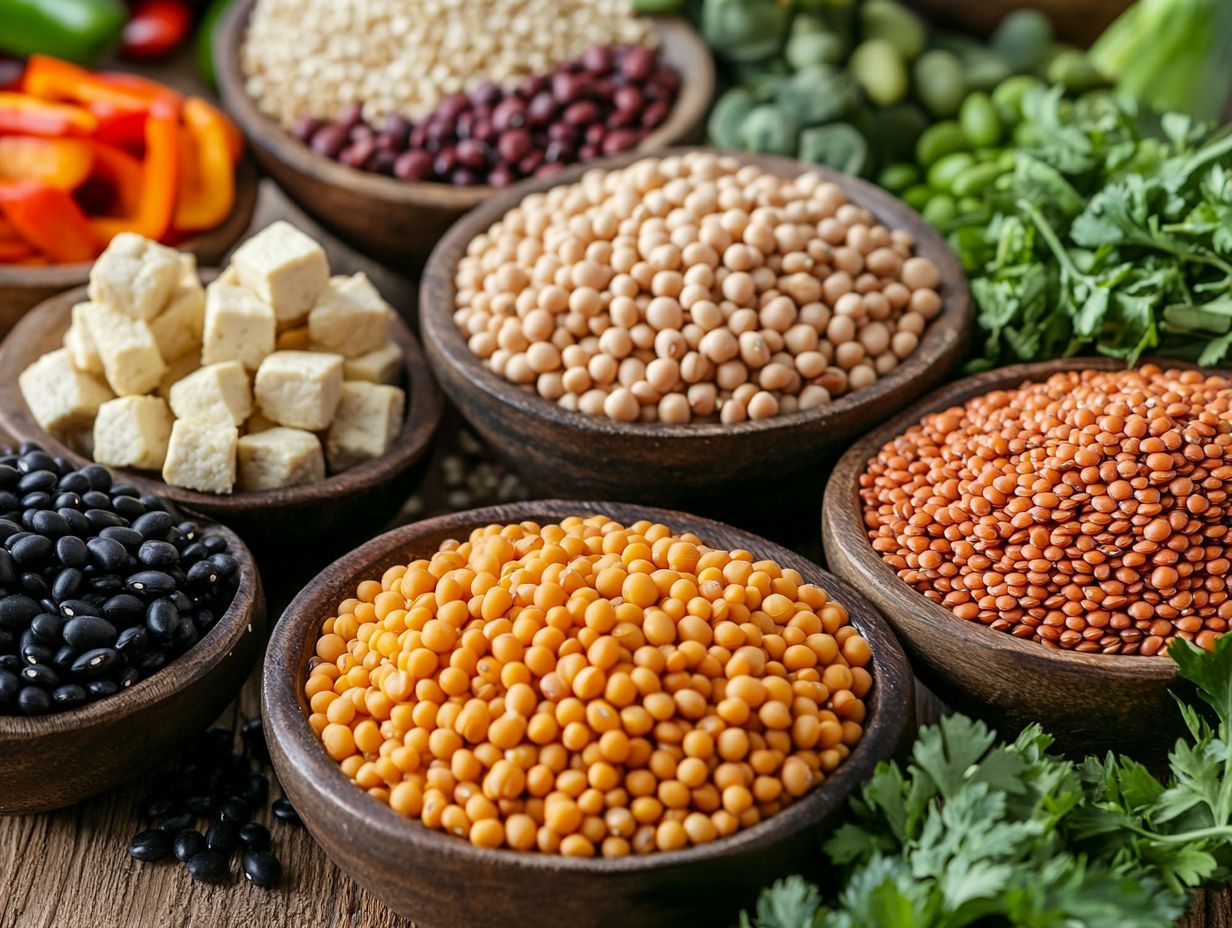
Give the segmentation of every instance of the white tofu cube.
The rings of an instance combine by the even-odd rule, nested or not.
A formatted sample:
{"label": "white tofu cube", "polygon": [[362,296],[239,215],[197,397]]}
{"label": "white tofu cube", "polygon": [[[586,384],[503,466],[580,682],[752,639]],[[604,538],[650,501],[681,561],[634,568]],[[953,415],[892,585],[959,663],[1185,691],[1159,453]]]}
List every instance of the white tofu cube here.
{"label": "white tofu cube", "polygon": [[165,399],[169,399],[171,388],[178,382],[201,366],[199,351],[192,351],[168,363],[168,369],[159,383],[157,390],[157,394]]}
{"label": "white tofu cube", "polygon": [[344,361],[344,378],[348,381],[363,381],[393,385],[397,385],[400,380],[403,363],[402,349],[395,342],[391,341],[373,351]]}
{"label": "white tofu cube", "polygon": [[331,472],[335,473],[385,454],[396,439],[402,428],[405,396],[401,388],[365,382],[345,382],[342,389],[342,397],[335,417],[326,438],[326,453]]}
{"label": "white tofu cube", "polygon": [[282,427],[275,427],[258,433],[245,435],[238,440],[238,485],[240,490],[253,491],[295,486],[324,479],[325,475],[324,457],[319,439],[312,432]]}
{"label": "white tofu cube", "polygon": [[133,233],[121,233],[113,238],[91,268],[88,290],[90,300],[140,320],[150,320],[164,309],[180,278],[182,265],[177,251]]}
{"label": "white tofu cube", "polygon": [[173,418],[165,400],[155,396],[125,396],[105,402],[99,409],[93,428],[93,457],[96,462],[112,467],[127,467],[158,471],[162,469],[172,428]]}
{"label": "white tofu cube", "polygon": [[230,360],[237,360],[250,370],[255,370],[266,356],[274,350],[275,334],[274,312],[249,289],[215,282],[206,288],[206,302],[202,350],[202,363],[212,364]]}
{"label": "white tofu cube", "polygon": [[148,324],[164,361],[170,362],[199,347],[202,341],[205,313],[205,292],[194,276],[188,286],[182,283],[172,296],[166,308]]}
{"label": "white tofu cube", "polygon": [[328,260],[323,248],[310,237],[285,221],[277,221],[248,240],[233,253],[231,264],[243,285],[253,291],[272,308],[279,321],[296,320],[307,314],[330,279]]}
{"label": "white tofu cube", "polygon": [[18,382],[22,395],[34,418],[42,428],[59,435],[65,435],[72,430],[89,428],[100,406],[115,396],[99,378],[74,368],[67,349],[59,349],[43,356],[29,366],[19,375]]}
{"label": "white tofu cube", "polygon": [[148,324],[116,310],[109,305],[95,304],[83,316],[101,358],[106,379],[112,390],[119,396],[144,394],[154,390],[167,369]]}
{"label": "white tofu cube", "polygon": [[378,349],[388,341],[393,310],[382,298],[365,274],[357,273],[349,277],[333,277],[308,316],[310,347],[314,350],[338,353],[350,359]]}
{"label": "white tofu cube", "polygon": [[102,360],[85,321],[85,316],[93,305],[87,301],[73,305],[71,312],[72,321],[64,339],[64,346],[69,352],[73,365],[79,370],[95,374],[103,374]]}
{"label": "white tofu cube", "polygon": [[236,454],[238,439],[237,427],[206,420],[178,419],[173,424],[162,473],[164,481],[170,485],[206,492],[221,494],[230,494],[236,478]]}
{"label": "white tofu cube", "polygon": [[343,358],[335,354],[294,351],[279,351],[271,354],[263,361],[256,375],[254,393],[261,412],[273,421],[288,427],[316,431],[327,428],[333,419],[341,397],[343,382]]}
{"label": "white tofu cube", "polygon": [[171,387],[169,397],[171,409],[177,418],[208,420],[234,426],[242,425],[252,411],[252,396],[248,373],[239,361],[228,361],[201,367]]}

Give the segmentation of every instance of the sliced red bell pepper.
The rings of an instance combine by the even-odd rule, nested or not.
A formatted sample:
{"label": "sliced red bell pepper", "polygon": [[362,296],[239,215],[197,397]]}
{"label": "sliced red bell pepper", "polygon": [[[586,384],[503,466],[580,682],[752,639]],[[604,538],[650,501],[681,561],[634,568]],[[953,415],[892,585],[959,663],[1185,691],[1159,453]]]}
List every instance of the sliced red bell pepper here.
{"label": "sliced red bell pepper", "polygon": [[68,193],[38,181],[26,180],[0,183],[0,209],[24,239],[58,262],[71,263],[89,261],[98,254],[97,239],[86,216]]}
{"label": "sliced red bell pepper", "polygon": [[183,108],[184,125],[181,131],[182,159],[178,199],[173,224],[175,230],[198,231],[213,228],[222,222],[232,210],[235,198],[235,163],[231,153],[232,142],[229,121],[216,109],[200,98],[189,98]]}
{"label": "sliced red bell pepper", "polygon": [[155,100],[169,99],[178,100],[180,96],[169,88],[156,82],[133,75],[110,72],[104,73],[93,72],[61,60],[41,55],[32,55],[28,61],[22,86],[26,93],[49,100],[68,100],[83,104],[107,103],[119,109],[147,110]]}
{"label": "sliced red bell pepper", "polygon": [[72,138],[45,138],[15,135],[0,135],[0,180],[38,180],[65,191],[72,191],[82,184],[91,174],[94,156],[90,142]]}
{"label": "sliced red bell pepper", "polygon": [[89,111],[98,119],[98,128],[91,136],[94,140],[120,147],[139,154],[144,143],[145,121],[148,115],[145,110],[122,108],[108,102],[96,102],[89,105]]}
{"label": "sliced red bell pepper", "polygon": [[156,241],[162,240],[170,230],[175,210],[179,169],[179,106],[164,98],[152,101],[145,129],[145,154],[142,166],[142,179],[140,201],[135,212],[120,218],[105,217],[92,220],[92,224],[99,237],[108,242],[120,232],[131,231]]}
{"label": "sliced red bell pepper", "polygon": [[0,240],[0,262],[10,263],[35,256],[37,250],[27,242],[20,240]]}
{"label": "sliced red bell pepper", "polygon": [[0,132],[27,134],[44,136],[89,135],[98,128],[98,119],[88,110],[78,106],[44,100],[22,92],[0,91]]}
{"label": "sliced red bell pepper", "polygon": [[111,192],[116,216],[134,216],[140,206],[143,183],[143,171],[141,161],[120,148],[100,142],[93,142],[95,176],[100,177]]}

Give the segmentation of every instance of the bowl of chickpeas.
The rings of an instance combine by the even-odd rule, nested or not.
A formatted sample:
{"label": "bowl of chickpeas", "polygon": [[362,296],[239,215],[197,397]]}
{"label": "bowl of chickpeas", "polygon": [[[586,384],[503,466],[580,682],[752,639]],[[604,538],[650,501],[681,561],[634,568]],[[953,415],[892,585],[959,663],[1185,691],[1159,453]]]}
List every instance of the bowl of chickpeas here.
{"label": "bowl of chickpeas", "polygon": [[568,171],[556,179],[523,183],[494,197],[456,224],[433,251],[421,283],[420,310],[425,346],[438,381],[471,425],[531,486],[545,492],[676,506],[744,521],[743,513],[766,506],[796,514],[819,492],[817,475],[852,439],[941,381],[964,357],[972,319],[970,294],[960,267],[941,237],[902,202],[858,179],[780,157],[674,148],[656,157],[625,156]]}
{"label": "bowl of chickpeas", "polygon": [[278,777],[313,836],[340,866],[394,910],[429,928],[439,926],[728,924],[768,881],[814,866],[819,837],[879,761],[893,755],[914,719],[912,674],[892,632],[858,592],[804,558],[741,530],[682,513],[621,504],[543,500],[452,514],[395,529],[346,556],[313,580],[289,606],[269,642],[262,697],[267,736]]}

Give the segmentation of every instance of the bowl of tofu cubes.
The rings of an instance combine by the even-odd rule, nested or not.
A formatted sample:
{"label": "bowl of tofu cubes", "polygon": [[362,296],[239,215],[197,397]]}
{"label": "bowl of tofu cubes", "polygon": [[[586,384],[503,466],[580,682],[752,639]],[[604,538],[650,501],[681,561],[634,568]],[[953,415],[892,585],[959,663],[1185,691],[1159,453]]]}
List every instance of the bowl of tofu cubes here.
{"label": "bowl of tofu cubes", "polygon": [[75,461],[94,461],[124,472],[131,483],[230,526],[255,548],[297,547],[327,536],[334,540],[358,537],[388,524],[422,475],[425,456],[442,412],[442,400],[415,336],[364,275],[331,276],[324,249],[304,232],[280,220],[243,242],[222,271],[198,270],[194,257],[132,234],[119,235],[93,264],[88,286],[49,298],[27,314],[0,347],[0,380],[20,386],[0,398],[0,425],[18,439],[34,441]]}

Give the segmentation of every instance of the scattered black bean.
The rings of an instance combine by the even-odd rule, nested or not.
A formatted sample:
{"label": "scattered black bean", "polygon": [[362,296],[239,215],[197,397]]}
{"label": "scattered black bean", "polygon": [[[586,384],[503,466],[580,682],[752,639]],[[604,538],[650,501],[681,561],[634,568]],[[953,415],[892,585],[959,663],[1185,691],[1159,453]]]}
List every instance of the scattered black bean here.
{"label": "scattered black bean", "polygon": [[200,832],[192,828],[188,828],[179,832],[174,838],[173,847],[175,858],[181,862],[186,862],[195,856],[207,850],[206,840]]}
{"label": "scattered black bean", "polygon": [[219,810],[218,817],[221,822],[234,824],[238,826],[246,823],[252,818],[252,811],[248,803],[240,797],[233,796],[224,801]]}
{"label": "scattered black bean", "polygon": [[172,855],[172,837],[168,832],[158,829],[150,829],[138,833],[130,841],[128,847],[129,854],[136,859],[146,861],[154,861],[163,860]]}
{"label": "scattered black bean", "polygon": [[271,843],[271,836],[267,827],[255,822],[249,822],[240,828],[239,837],[244,848],[250,851],[255,850],[265,850],[269,848]]}
{"label": "scattered black bean", "polygon": [[186,829],[190,829],[194,825],[195,818],[193,814],[189,812],[169,814],[158,821],[157,827],[162,830],[174,834],[178,834]]}
{"label": "scattered black bean", "polygon": [[277,800],[272,804],[272,812],[275,818],[288,823],[297,825],[301,823],[300,817],[290,801],[290,800],[284,797]]}
{"label": "scattered black bean", "polygon": [[216,884],[225,882],[229,875],[228,858],[221,853],[213,850],[204,850],[191,857],[187,862],[187,868],[192,878],[196,881],[205,883]]}
{"label": "scattered black bean", "polygon": [[238,828],[233,822],[217,822],[209,827],[206,833],[207,846],[212,850],[227,854],[233,852],[239,843]]}
{"label": "scattered black bean", "polygon": [[280,863],[274,855],[264,850],[252,850],[244,854],[242,860],[243,871],[247,880],[260,887],[267,888],[275,886],[281,878],[282,870]]}

